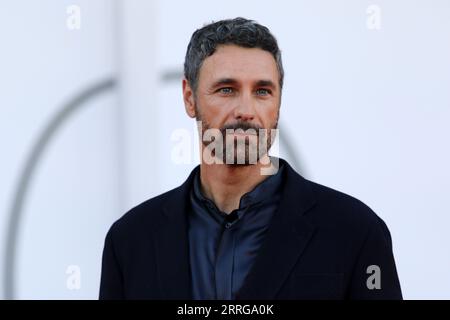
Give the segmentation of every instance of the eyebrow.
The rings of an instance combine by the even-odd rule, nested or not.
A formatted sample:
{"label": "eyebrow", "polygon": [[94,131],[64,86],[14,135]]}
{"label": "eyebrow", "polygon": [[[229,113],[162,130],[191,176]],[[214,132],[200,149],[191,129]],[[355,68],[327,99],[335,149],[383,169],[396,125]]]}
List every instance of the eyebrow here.
{"label": "eyebrow", "polygon": [[268,80],[260,80],[256,82],[256,86],[263,87],[267,87],[276,88],[276,85],[272,82],[274,81]]}
{"label": "eyebrow", "polygon": [[[235,79],[231,78],[223,78],[219,79],[213,83],[212,88],[216,88],[223,85],[235,85],[239,82]],[[254,84],[259,87],[267,87],[276,88],[276,86],[273,81],[269,80],[259,80]]]}
{"label": "eyebrow", "polygon": [[238,81],[232,78],[221,78],[219,79],[213,83],[212,88],[216,88],[223,85],[236,85]]}

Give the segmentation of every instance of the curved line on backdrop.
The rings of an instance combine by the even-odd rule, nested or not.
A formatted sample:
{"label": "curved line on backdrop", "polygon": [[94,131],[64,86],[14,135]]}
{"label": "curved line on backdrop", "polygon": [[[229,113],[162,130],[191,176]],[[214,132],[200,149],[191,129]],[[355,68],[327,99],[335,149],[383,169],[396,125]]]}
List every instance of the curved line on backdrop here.
{"label": "curved line on backdrop", "polygon": [[[14,299],[15,293],[15,283],[16,249],[25,200],[28,193],[30,184],[38,164],[44,152],[48,146],[51,140],[65,123],[90,100],[115,88],[117,81],[113,78],[108,78],[86,88],[73,97],[68,103],[64,104],[61,108],[50,120],[46,125],[34,144],[22,170],[20,176],[15,192],[9,215],[9,225],[7,232],[6,244],[4,258],[4,293],[5,299]],[[284,146],[286,154],[292,161],[294,167],[302,172],[300,165],[302,164],[291,142],[285,131],[279,130],[280,145]],[[163,74],[161,78],[162,82],[166,83],[181,79],[180,73],[170,71]]]}
{"label": "curved line on backdrop", "polygon": [[15,293],[14,280],[15,282],[16,247],[25,200],[28,193],[30,184],[38,164],[41,159],[44,152],[52,139],[65,123],[91,99],[114,88],[116,84],[115,79],[109,78],[92,85],[81,91],[65,104],[62,107],[50,120],[46,125],[34,144],[22,170],[20,176],[15,192],[9,215],[9,226],[7,231],[6,245],[4,259],[4,291],[5,299],[14,299]]}

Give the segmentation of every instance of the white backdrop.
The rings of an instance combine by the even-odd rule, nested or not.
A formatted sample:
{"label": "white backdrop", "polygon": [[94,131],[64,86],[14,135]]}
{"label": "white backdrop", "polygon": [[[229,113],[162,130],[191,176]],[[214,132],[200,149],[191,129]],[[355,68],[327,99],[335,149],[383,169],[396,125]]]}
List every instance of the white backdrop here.
{"label": "white backdrop", "polygon": [[[450,1],[350,1],[229,1],[225,4],[207,1],[63,1],[49,0],[36,3],[28,1],[0,1],[0,37],[2,44],[0,63],[0,145],[2,152],[0,194],[1,260],[11,207],[20,172],[35,140],[53,114],[73,95],[98,80],[113,77],[121,80],[115,90],[93,100],[69,120],[52,141],[38,166],[25,202],[17,246],[16,298],[97,298],[101,252],[105,233],[110,224],[132,206],[180,184],[196,163],[194,149],[192,163],[180,166],[171,161],[171,152],[176,142],[170,139],[174,130],[183,128],[192,132],[192,145],[196,144],[193,121],[184,114],[179,77],[187,44],[193,31],[211,20],[240,16],[254,19],[268,26],[277,37],[282,50],[286,75],[280,121],[282,132],[300,160],[295,166],[308,178],[350,194],[364,201],[386,221],[392,234],[395,255],[404,297],[408,299],[450,299],[450,216],[450,172],[449,127],[450,112]],[[81,10],[81,30],[69,30],[66,25],[68,5],[77,5]],[[67,266],[79,266],[80,288],[67,287]],[[380,10],[380,29],[370,29],[366,23],[373,15],[367,10],[371,5]],[[294,157],[280,144],[281,154],[293,162]]]}

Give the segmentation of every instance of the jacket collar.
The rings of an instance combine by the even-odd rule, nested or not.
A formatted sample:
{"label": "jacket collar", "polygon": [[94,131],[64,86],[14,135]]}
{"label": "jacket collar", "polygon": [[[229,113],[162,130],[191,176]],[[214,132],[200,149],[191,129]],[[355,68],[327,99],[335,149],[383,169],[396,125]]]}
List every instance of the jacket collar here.
{"label": "jacket collar", "polygon": [[[264,242],[249,273],[237,295],[237,299],[249,300],[256,299],[273,299],[290,273],[292,269],[306,247],[314,232],[314,226],[304,217],[304,213],[311,209],[316,201],[307,181],[302,177],[284,160],[280,159],[284,166],[284,185],[280,205],[271,222]],[[157,267],[162,294],[164,299],[191,299],[191,281],[190,276],[187,211],[189,203],[189,194],[198,166],[197,166],[182,185],[172,192],[163,209],[164,217],[155,232]]]}

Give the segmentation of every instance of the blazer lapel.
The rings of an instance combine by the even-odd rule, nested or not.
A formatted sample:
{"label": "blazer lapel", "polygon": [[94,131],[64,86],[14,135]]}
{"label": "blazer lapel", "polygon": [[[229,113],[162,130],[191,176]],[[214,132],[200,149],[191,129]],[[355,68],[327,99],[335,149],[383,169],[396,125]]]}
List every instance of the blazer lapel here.
{"label": "blazer lapel", "polygon": [[292,270],[295,264],[308,244],[314,232],[314,226],[302,215],[314,205],[315,201],[312,194],[307,185],[306,180],[299,175],[284,161],[286,168],[286,181],[284,189],[284,193],[278,209],[271,221],[266,238],[254,263],[243,285],[237,294],[235,299],[242,300],[267,299],[274,299],[277,293]]}
{"label": "blazer lapel", "polygon": [[[306,181],[291,168],[287,162],[283,161],[286,167],[284,193],[278,209],[271,221],[266,238],[254,263],[235,299],[242,300],[265,299],[274,299],[283,283],[287,278],[306,247],[314,232],[314,226],[303,216],[315,203],[313,196],[307,185]],[[164,205],[160,219],[154,229],[156,249],[155,249],[159,282],[163,299],[179,299],[188,300],[192,299],[187,224],[188,195],[197,166],[192,172],[184,184],[174,191],[172,196]]]}
{"label": "blazer lapel", "polygon": [[188,238],[187,229],[187,199],[193,177],[198,167],[191,172],[186,182],[173,192],[173,197],[169,199],[163,208],[160,224],[155,228],[156,257],[159,282],[163,299],[178,299],[191,300],[191,285]]}

